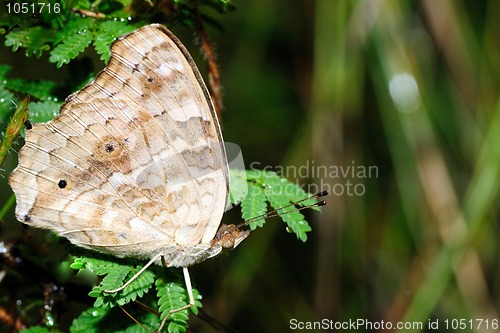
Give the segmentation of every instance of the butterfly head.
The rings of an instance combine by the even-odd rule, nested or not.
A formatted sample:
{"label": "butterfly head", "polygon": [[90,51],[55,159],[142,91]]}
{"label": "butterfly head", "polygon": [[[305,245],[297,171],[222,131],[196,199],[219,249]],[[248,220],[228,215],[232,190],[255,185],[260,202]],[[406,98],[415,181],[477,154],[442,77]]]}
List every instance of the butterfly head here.
{"label": "butterfly head", "polygon": [[225,224],[221,224],[212,242],[212,246],[220,245],[224,249],[232,249],[239,245],[251,232],[248,230],[242,230],[238,228],[238,226],[231,224],[227,225]]}

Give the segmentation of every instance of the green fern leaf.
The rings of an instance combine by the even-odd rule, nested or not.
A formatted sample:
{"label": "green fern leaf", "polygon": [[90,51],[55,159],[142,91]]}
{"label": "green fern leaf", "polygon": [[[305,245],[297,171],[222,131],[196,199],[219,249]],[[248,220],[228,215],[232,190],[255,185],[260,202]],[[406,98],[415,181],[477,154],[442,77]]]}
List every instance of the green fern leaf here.
{"label": "green fern leaf", "polygon": [[100,333],[102,328],[100,328],[98,324],[100,323],[103,318],[107,315],[110,310],[109,308],[102,308],[94,307],[86,310],[78,317],[74,319],[71,327],[70,328],[70,333]]}
{"label": "green fern leaf", "polygon": [[113,41],[117,38],[134,30],[139,26],[135,25],[129,25],[125,22],[119,21],[104,21],[98,25],[93,44],[97,52],[97,53],[101,55],[101,60],[108,62],[110,55],[110,46]]}
{"label": "green fern leaf", "polygon": [[72,0],[72,8],[79,9],[91,10],[92,8],[92,2],[89,0]]}
{"label": "green fern leaf", "polygon": [[61,103],[56,102],[52,101],[46,101],[42,102],[38,102],[30,103],[29,107],[29,111],[30,115],[29,119],[32,123],[36,123],[45,122],[51,120],[54,116],[58,114]]}
{"label": "green fern leaf", "polygon": [[[263,188],[257,184],[253,183],[248,183],[248,195],[242,200],[241,206],[242,216],[244,220],[248,220],[266,213],[267,209],[266,198]],[[262,227],[265,222],[264,218],[260,218],[251,222],[250,225],[251,230],[254,230],[258,227]]]}
{"label": "green fern leaf", "polygon": [[76,258],[74,258],[74,260],[72,264],[70,264],[70,268],[77,270],[81,270],[85,269],[85,262],[84,258],[78,257]]}
{"label": "green fern leaf", "polygon": [[[308,200],[304,200],[313,195],[306,192],[297,184],[291,182],[287,179],[279,176],[274,172],[269,172],[267,171],[260,174],[260,179],[263,185],[267,188],[272,188],[272,192],[282,197],[287,199],[291,203],[298,203],[299,206],[310,206],[316,203],[316,199],[312,198]],[[310,207],[315,210],[320,211],[320,207]]]}
{"label": "green fern leaf", "polygon": [[94,307],[114,307],[116,304],[121,306],[135,300],[139,297],[144,296],[152,286],[156,275],[151,271],[145,270],[126,287],[122,290],[114,294],[110,294],[104,293],[104,290],[111,290],[122,286],[125,282],[130,280],[142,267],[142,265],[134,266],[112,262],[100,259],[81,257],[75,259],[73,263],[70,267],[76,269],[82,269],[87,268],[99,275],[105,275],[100,284],[92,289],[88,296],[96,297]]}
{"label": "green fern leaf", "polygon": [[13,93],[4,88],[5,87],[0,84],[0,122],[4,123],[7,122],[12,113],[15,108],[14,102],[13,104],[12,101],[16,101],[17,99]]}
{"label": "green fern leaf", "polygon": [[83,267],[78,269],[86,268],[98,275],[105,275],[111,271],[115,268],[117,264],[108,260],[104,259],[89,257],[80,257],[75,259],[74,258],[74,263],[75,267]]}
{"label": "green fern leaf", "polygon": [[245,170],[240,170],[230,169],[230,192],[229,196],[230,202],[234,205],[239,204],[247,196],[248,192],[248,188]]}
{"label": "green fern leaf", "polygon": [[[153,285],[155,278],[155,274],[151,271],[147,270],[143,272],[128,285],[124,290],[119,293],[119,298],[117,298],[117,304],[121,306],[137,299],[137,297],[141,298],[144,294],[148,292]],[[138,265],[138,267],[130,271],[125,281],[129,280],[143,267]]]}
{"label": "green fern leaf", "polygon": [[[161,313],[160,320],[163,320],[169,313],[172,310],[178,309],[188,304],[188,296],[187,291],[180,282],[172,282],[166,283],[162,277],[156,280],[155,284],[157,292],[159,312]],[[169,323],[167,328],[168,332],[185,332],[187,328],[187,321],[189,317],[187,308],[186,310],[181,311],[170,314],[169,319]],[[195,306],[190,309],[196,314],[198,307],[201,307],[200,296],[197,290],[193,289],[193,293],[195,298]]]}
{"label": "green fern leaf", "polygon": [[33,56],[40,57],[44,51],[50,50],[50,44],[53,40],[51,31],[48,30],[40,26],[28,28],[22,29],[15,29],[8,33],[6,36],[5,46],[12,47],[13,52],[17,51],[20,46],[26,48],[26,56]]}
{"label": "green fern leaf", "polygon": [[297,209],[293,203],[288,197],[280,195],[279,192],[272,191],[272,187],[268,187],[265,191],[266,196],[270,203],[272,207],[276,210],[283,221],[287,223],[288,227],[290,227],[300,240],[304,242],[307,240],[307,236],[306,232],[308,232],[312,230],[305,218]]}
{"label": "green fern leaf", "polygon": [[[296,205],[302,206],[314,204],[316,202],[314,199],[302,201],[312,195],[304,191],[297,185],[284,178],[279,177],[275,172],[254,170],[249,170],[246,177],[257,186],[261,186],[264,192],[266,199],[282,219],[297,236],[301,240],[305,242],[307,239],[307,232],[312,230],[302,214],[297,210]],[[242,204],[242,212],[243,210],[243,202]]]}
{"label": "green fern leaf", "polygon": [[106,275],[98,286],[95,286],[89,294],[92,297],[97,297],[94,303],[94,307],[113,307],[117,305],[122,305],[127,303],[127,299],[129,300],[132,298],[127,296],[123,297],[123,290],[117,293],[109,294],[104,292],[104,290],[110,290],[115,289],[121,287],[124,283],[125,279],[133,267],[126,265],[117,265],[114,269]]}
{"label": "green fern leaf", "polygon": [[127,265],[120,265],[116,264],[114,268],[104,277],[100,284],[101,289],[106,290],[115,289],[122,286],[124,283],[125,279],[129,274],[134,267]]}
{"label": "green fern leaf", "polygon": [[63,64],[67,64],[85,50],[89,46],[93,39],[93,35],[92,30],[94,22],[93,20],[86,18],[73,19],[64,30],[60,30],[56,35],[56,38],[59,43],[50,53],[49,62],[56,63],[59,69]]}
{"label": "green fern leaf", "polygon": [[40,100],[45,100],[52,97],[52,90],[56,87],[56,83],[52,81],[41,80],[39,81],[35,81],[20,79],[11,79],[6,81],[6,86],[10,89],[18,92],[25,93]]}

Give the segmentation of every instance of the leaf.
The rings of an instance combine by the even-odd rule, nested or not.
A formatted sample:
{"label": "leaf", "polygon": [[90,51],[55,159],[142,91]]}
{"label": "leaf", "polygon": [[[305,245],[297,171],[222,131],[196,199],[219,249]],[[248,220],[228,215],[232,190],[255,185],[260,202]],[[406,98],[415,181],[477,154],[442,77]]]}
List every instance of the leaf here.
{"label": "leaf", "polygon": [[[265,197],[264,202],[267,200],[281,218],[303,243],[307,240],[307,232],[312,230],[302,214],[298,210],[296,206],[306,206],[313,205],[317,201],[313,198],[304,200],[311,196],[297,185],[284,178],[278,176],[275,172],[255,170],[247,170],[247,176],[248,180],[254,187],[250,187],[249,195],[242,203],[242,216],[246,220],[258,215],[257,212],[251,214],[251,208],[245,206],[258,202],[262,202],[263,198],[253,199],[254,194],[260,196],[255,187],[260,187],[264,193]],[[251,229],[263,225],[264,221],[259,219],[252,228],[253,220],[250,224]],[[316,209],[320,207],[310,207]],[[259,200],[255,202],[252,200]]]}
{"label": "leaf", "polygon": [[[132,301],[136,301],[137,297],[141,298],[144,294],[148,292],[153,285],[155,278],[155,274],[151,271],[145,270],[127,286],[124,290],[119,293],[119,299],[117,299],[117,305],[123,305]],[[126,279],[128,281],[137,273],[142,269],[142,266],[138,266],[133,270],[130,271]]]}
{"label": "leaf", "polygon": [[92,307],[83,312],[80,316],[73,320],[72,326],[70,328],[70,333],[97,333],[101,332],[98,324],[110,310],[109,308],[100,308]]}
{"label": "leaf", "polygon": [[59,109],[62,103],[57,102],[53,101],[46,101],[42,102],[35,102],[30,104],[30,116],[29,118],[32,123],[36,123],[45,122],[50,120],[59,113]]}
{"label": "leaf", "polygon": [[6,81],[6,86],[10,89],[19,92],[25,93],[37,99],[44,100],[52,97],[52,92],[56,86],[56,82],[44,80],[35,81],[20,79],[10,79]]}
{"label": "leaf", "polygon": [[35,27],[20,29],[15,29],[8,33],[6,36],[5,46],[12,47],[13,52],[17,51],[20,46],[26,48],[26,56],[33,56],[40,57],[44,51],[48,51],[50,48],[50,44],[53,40],[53,36],[52,32],[40,26]]}
{"label": "leaf", "polygon": [[248,186],[246,176],[246,170],[240,170],[230,169],[230,190],[229,199],[232,204],[235,205],[239,204],[248,194]]}
{"label": "leaf", "polygon": [[49,61],[53,63],[57,63],[57,67],[59,68],[64,64],[68,63],[82,52],[89,46],[93,39],[93,34],[92,30],[94,21],[88,18],[79,18],[71,21],[64,30],[60,30],[56,35],[56,39],[59,44],[51,51]]}
{"label": "leaf", "polygon": [[[266,198],[263,188],[257,184],[253,183],[249,183],[248,186],[249,191],[247,197],[245,197],[241,204],[242,216],[244,220],[248,220],[264,214],[265,214],[267,210]],[[264,225],[265,221],[263,217],[253,221],[249,224],[252,231],[253,230]]]}
{"label": "leaf", "polygon": [[[103,275],[108,273],[115,268],[117,264],[114,262],[104,259],[88,257],[79,257],[74,260],[74,264],[84,268],[88,269],[98,275]],[[78,268],[81,269],[83,268]]]}
{"label": "leaf", "polygon": [[103,290],[110,290],[115,289],[121,287],[124,283],[125,279],[128,275],[132,269],[132,266],[126,265],[120,265],[116,264],[114,268],[104,277],[99,286]]}
{"label": "leaf", "polygon": [[269,186],[271,187],[266,187],[265,192],[266,196],[269,201],[270,205],[276,210],[278,214],[282,219],[290,227],[300,240],[304,242],[307,240],[307,236],[306,232],[308,232],[312,230],[302,214],[296,208],[293,201],[289,197],[279,194],[282,192],[276,192],[271,189],[276,188],[282,189],[278,186],[277,187]]}
{"label": "leaf", "polygon": [[101,60],[108,62],[110,55],[110,46],[113,41],[117,38],[134,30],[139,26],[135,25],[129,25],[125,22],[119,21],[105,21],[98,24],[97,29],[93,43],[97,53],[101,55]]}
{"label": "leaf", "polygon": [[15,108],[15,104],[12,101],[18,100],[17,99],[13,93],[8,90],[0,83],[0,122],[6,122],[9,117],[11,116],[12,112]]}
{"label": "leaf", "polygon": [[[189,317],[188,313],[188,309],[169,314],[171,310],[179,309],[189,304],[187,290],[184,288],[182,283],[178,282],[173,282],[165,283],[164,278],[159,278],[155,283],[157,292],[159,312],[161,313],[160,318],[162,321],[168,315],[168,332],[185,332],[188,326],[187,321]],[[197,290],[193,289],[193,293],[195,300],[195,305],[190,309],[195,313],[197,313],[197,308],[201,307],[200,296]]]}

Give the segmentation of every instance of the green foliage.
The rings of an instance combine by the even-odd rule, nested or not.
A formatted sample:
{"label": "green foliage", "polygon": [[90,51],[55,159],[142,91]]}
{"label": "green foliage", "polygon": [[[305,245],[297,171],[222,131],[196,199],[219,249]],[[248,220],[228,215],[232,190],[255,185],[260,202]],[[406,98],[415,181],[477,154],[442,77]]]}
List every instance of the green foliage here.
{"label": "green foliage", "polygon": [[220,13],[225,13],[235,9],[230,1],[222,0],[207,0],[195,2],[186,0],[173,2],[173,13],[168,11],[162,11],[161,6],[155,6],[152,2],[134,3],[130,0],[112,1],[91,1],[85,0],[65,1],[51,0],[46,2],[42,8],[38,2],[27,1],[27,12],[9,16],[7,12],[15,10],[12,3],[9,7],[5,3],[6,12],[0,15],[0,33],[6,33],[5,44],[15,52],[20,48],[24,48],[26,57],[39,57],[45,52],[50,52],[49,62],[53,63],[60,67],[74,59],[86,49],[90,44],[94,45],[96,51],[103,61],[109,59],[109,45],[118,37],[148,23],[150,18],[154,16],[156,21],[164,15],[163,20],[177,21],[193,28],[197,19],[218,27],[218,21],[199,9],[207,7]]}
{"label": "green foliage", "polygon": [[101,55],[101,60],[106,61],[109,59],[110,55],[110,47],[109,47],[113,40],[120,36],[130,32],[133,30],[131,26],[127,25],[127,23],[122,21],[105,21],[103,22],[99,22],[99,29],[96,30],[94,36],[93,44],[97,52],[97,53]]}
{"label": "green foliage", "polygon": [[35,102],[30,104],[30,121],[33,123],[45,122],[51,120],[54,116],[58,114],[58,111],[62,103],[49,100],[47,101],[39,102]]}
{"label": "green foliage", "polygon": [[[252,183],[248,183],[249,192],[248,190],[248,196],[243,200],[241,205],[242,209],[242,215],[243,219],[248,220],[256,217],[261,216],[266,213],[267,209],[267,205],[265,193],[263,188],[258,184]],[[253,231],[257,227],[262,227],[266,220],[262,217],[253,220],[250,224],[250,227]]]}
{"label": "green foliage", "polygon": [[[254,170],[247,170],[245,173],[248,180],[248,194],[241,203],[242,211],[242,217],[246,220],[250,220],[249,227],[253,230],[264,225],[265,221],[263,214],[267,211],[267,201],[270,205],[288,226],[297,236],[297,238],[305,242],[307,239],[307,232],[312,230],[305,218],[299,211],[296,206],[301,207],[310,206],[315,210],[319,210],[319,207],[312,206],[317,202],[314,198],[306,199],[312,195],[306,192],[297,184],[295,184],[284,178],[279,177],[275,172]],[[243,171],[231,171],[234,173],[240,173]]]}
{"label": "green foliage", "polygon": [[93,39],[92,29],[94,25],[94,21],[86,18],[78,17],[69,22],[64,30],[61,30],[56,33],[54,37],[56,45],[50,53],[49,62],[57,63],[57,67],[61,67],[64,64],[68,63],[82,52],[89,46]]}
{"label": "green foliage", "polygon": [[[150,304],[157,308],[161,314],[161,318],[155,314],[156,320],[149,315],[138,313],[139,323],[151,325],[151,329],[157,329],[162,319],[173,309],[177,309],[188,304],[187,291],[182,280],[178,277],[172,278],[156,273],[156,269],[152,268],[144,271],[122,290],[114,293],[106,293],[105,290],[116,289],[120,287],[142,269],[143,265],[131,265],[122,261],[97,257],[81,257],[75,259],[70,268],[81,270],[87,269],[99,276],[104,276],[100,283],[92,289],[88,296],[95,297],[94,307],[81,314],[73,323],[71,332],[98,332],[104,330],[102,326],[105,321],[107,332],[122,332],[140,328],[131,321],[126,325],[119,323],[111,325],[109,321],[114,315],[109,311],[117,306],[122,307],[139,299],[145,304]],[[182,332],[187,328],[188,310],[184,310],[173,314],[169,317],[168,330]],[[154,283],[156,287],[157,295],[149,293]],[[195,305],[199,308],[202,304],[198,301]],[[194,294],[199,297],[198,291],[194,290]]]}
{"label": "green foliage", "polygon": [[92,307],[83,312],[80,316],[73,321],[70,331],[72,333],[99,333],[100,328],[99,325],[105,316],[109,313],[110,309],[108,308],[96,308]]}
{"label": "green foliage", "polygon": [[23,29],[18,28],[13,30],[9,33],[6,36],[5,46],[12,47],[12,51],[15,52],[21,47],[25,48],[25,55],[28,57],[33,56],[40,57],[44,51],[48,51],[50,48],[50,44],[52,40],[51,36],[47,34],[47,30],[40,26],[36,26],[34,27],[30,27]]}
{"label": "green foliage", "polygon": [[[25,57],[41,57],[44,53],[49,52],[49,62],[55,64],[57,68],[71,63],[91,45],[104,62],[110,58],[110,45],[116,38],[132,31],[141,26],[149,23],[154,16],[154,21],[176,22],[193,27],[196,20],[200,20],[217,27],[217,21],[205,13],[203,8],[215,9],[219,13],[225,13],[235,9],[230,0],[206,0],[194,2],[189,0],[179,0],[173,2],[172,12],[165,12],[148,2],[133,2],[129,0],[114,1],[110,0],[97,1],[83,0],[47,0],[43,2],[29,0],[25,2],[27,12],[8,13],[21,8],[14,9],[13,2],[0,3],[0,35],[5,35],[4,45],[10,47],[14,53],[23,48]],[[14,111],[16,102],[27,93],[34,101],[38,100],[43,103],[33,107],[30,120],[34,123],[49,120],[55,113],[53,109],[57,109],[66,94],[61,94],[65,87],[78,88],[88,81],[88,75],[74,75],[75,67],[71,71],[71,82],[58,83],[46,80],[29,80],[6,77],[11,67],[0,64],[0,122],[6,122]]]}
{"label": "green foliage", "polygon": [[29,120],[33,123],[43,122],[51,119],[57,114],[62,103],[57,101],[60,99],[56,96],[56,91],[59,87],[55,82],[46,80],[29,80],[17,78],[8,78],[8,74],[11,70],[10,66],[4,65],[0,65],[0,121],[5,122],[10,118],[13,113],[15,108],[19,101],[19,96],[26,95],[30,96],[32,100],[39,100],[29,104]]}
{"label": "green foliage", "polygon": [[[179,283],[172,282],[166,283],[164,280],[158,279],[155,284],[156,286],[158,301],[160,316],[161,321],[168,316],[169,323],[167,328],[168,332],[185,332],[187,328],[187,322],[189,315],[188,309],[176,312],[170,314],[170,311],[181,308],[189,304],[189,301],[186,289]],[[195,306],[189,309],[196,314],[198,313],[197,307],[201,307],[200,296],[197,290],[193,290],[195,301]]]}
{"label": "green foliage", "polygon": [[[133,324],[132,319],[124,320],[125,312],[116,308],[96,308],[92,307],[83,312],[80,316],[73,321],[69,331],[71,333],[99,333],[103,332],[122,333],[136,333],[149,332],[138,324]],[[126,311],[135,319],[150,330],[151,330],[159,326],[160,322],[158,315],[139,308],[131,308]]]}
{"label": "green foliage", "polygon": [[42,100],[46,100],[52,98],[52,93],[56,86],[55,82],[51,81],[43,80],[36,81],[20,79],[9,79],[6,83],[9,89],[16,92],[26,93],[32,98]]}

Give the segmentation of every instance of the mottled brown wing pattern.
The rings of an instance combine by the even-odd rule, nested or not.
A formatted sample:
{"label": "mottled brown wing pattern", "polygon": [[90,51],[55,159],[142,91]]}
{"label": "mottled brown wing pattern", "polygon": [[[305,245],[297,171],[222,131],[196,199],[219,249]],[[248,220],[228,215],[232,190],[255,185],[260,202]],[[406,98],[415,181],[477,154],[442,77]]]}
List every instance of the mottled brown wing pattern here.
{"label": "mottled brown wing pattern", "polygon": [[91,83],[67,99],[58,116],[48,123],[37,124],[27,132],[26,143],[19,153],[19,165],[9,179],[17,199],[16,215],[20,221],[34,226],[53,230],[77,245],[121,256],[151,258],[158,254],[164,254],[168,265],[184,267],[212,256],[220,251],[220,246],[214,247],[211,243],[219,226],[226,203],[229,183],[228,168],[220,129],[209,95],[200,75],[188,53],[175,36],[161,25],[149,25],[119,39],[112,45],[110,63]]}

